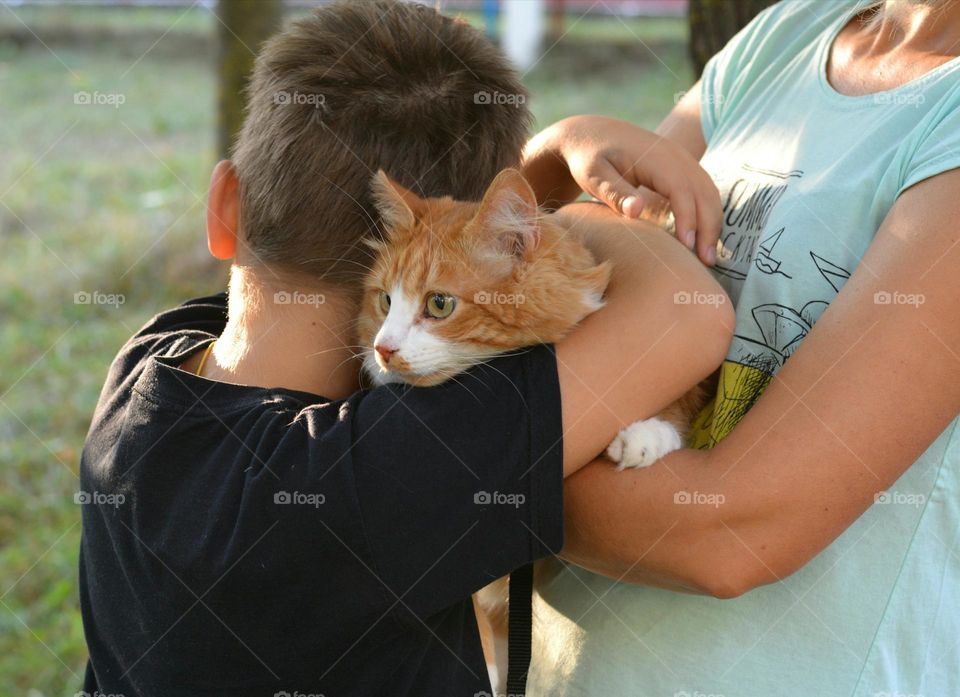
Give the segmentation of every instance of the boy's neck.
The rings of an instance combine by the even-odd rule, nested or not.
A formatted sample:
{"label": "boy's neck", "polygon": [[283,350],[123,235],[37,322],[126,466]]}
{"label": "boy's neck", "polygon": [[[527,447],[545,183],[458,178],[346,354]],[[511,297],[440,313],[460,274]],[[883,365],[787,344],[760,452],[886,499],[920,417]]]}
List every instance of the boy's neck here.
{"label": "boy's neck", "polygon": [[[352,337],[356,314],[356,304],[343,295],[307,283],[302,279],[276,278],[268,272],[234,264],[231,274],[228,304],[230,317],[223,333],[216,343],[204,367],[203,376],[213,380],[264,387],[280,387],[317,394],[333,399],[344,398],[357,390],[359,365]],[[198,359],[184,364],[184,369],[195,370]]]}

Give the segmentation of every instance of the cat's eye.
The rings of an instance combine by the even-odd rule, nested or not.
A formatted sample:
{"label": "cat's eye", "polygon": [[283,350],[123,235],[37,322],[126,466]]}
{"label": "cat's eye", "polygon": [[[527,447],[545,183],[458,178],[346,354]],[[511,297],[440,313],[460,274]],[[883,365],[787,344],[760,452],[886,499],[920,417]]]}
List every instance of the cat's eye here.
{"label": "cat's eye", "polygon": [[380,291],[378,300],[380,309],[385,315],[389,313],[391,302],[390,296],[384,291]]}
{"label": "cat's eye", "polygon": [[427,297],[426,307],[426,311],[429,316],[436,319],[442,319],[450,316],[456,306],[456,301],[454,297],[440,293],[435,293]]}

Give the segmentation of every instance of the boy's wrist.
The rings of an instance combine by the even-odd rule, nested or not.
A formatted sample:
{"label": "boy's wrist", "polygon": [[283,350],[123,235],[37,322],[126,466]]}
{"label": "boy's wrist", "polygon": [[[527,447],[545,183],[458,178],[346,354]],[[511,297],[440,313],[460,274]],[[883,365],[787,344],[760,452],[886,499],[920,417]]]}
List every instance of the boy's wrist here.
{"label": "boy's wrist", "polygon": [[534,136],[527,144],[522,155],[521,170],[534,190],[539,206],[549,210],[554,210],[576,199],[581,194],[581,189],[570,173],[564,150],[564,144],[568,137],[565,123],[569,118],[553,124]]}

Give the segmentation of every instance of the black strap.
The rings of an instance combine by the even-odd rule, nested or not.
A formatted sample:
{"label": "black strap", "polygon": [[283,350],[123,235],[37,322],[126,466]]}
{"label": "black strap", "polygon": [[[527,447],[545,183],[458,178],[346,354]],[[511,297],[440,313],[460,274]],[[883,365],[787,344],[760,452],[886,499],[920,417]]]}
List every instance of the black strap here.
{"label": "black strap", "polygon": [[506,689],[508,697],[524,697],[528,672],[531,660],[532,616],[533,564],[529,564],[512,572],[509,578],[508,634],[508,665]]}

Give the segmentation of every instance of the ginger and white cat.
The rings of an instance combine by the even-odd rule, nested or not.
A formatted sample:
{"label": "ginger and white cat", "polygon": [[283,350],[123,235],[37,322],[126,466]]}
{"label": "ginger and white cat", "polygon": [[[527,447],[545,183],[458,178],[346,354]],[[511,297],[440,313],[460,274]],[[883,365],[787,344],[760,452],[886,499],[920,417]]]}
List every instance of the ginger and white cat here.
{"label": "ginger and white cat", "polygon": [[[384,240],[371,243],[378,254],[367,278],[358,326],[358,340],[364,348],[364,369],[375,383],[403,382],[421,387],[439,384],[486,360],[518,348],[560,340],[586,316],[601,308],[610,273],[610,262],[597,263],[587,248],[538,208],[532,188],[517,170],[507,168],[494,179],[480,203],[421,198],[379,171],[372,180],[373,193],[387,233]],[[696,389],[652,419],[637,422],[623,429],[607,450],[607,456],[621,468],[647,466],[681,445],[690,421],[703,401],[703,394]],[[521,298],[523,302],[489,302],[497,298]]]}
{"label": "ginger and white cat", "polygon": [[[419,386],[437,385],[483,361],[518,348],[559,341],[585,317],[601,308],[611,269],[609,262],[597,263],[590,251],[550,216],[539,210],[531,186],[516,169],[505,169],[492,181],[481,202],[459,202],[449,198],[423,199],[379,171],[372,180],[372,191],[385,227],[385,239],[372,243],[377,255],[368,276],[358,324],[358,340],[364,348],[364,369],[375,383],[402,382]],[[607,456],[621,468],[647,466],[681,445],[691,420],[704,401],[705,392],[697,387],[656,417],[639,421],[622,430],[607,449]],[[503,578],[476,594],[481,633],[494,687],[505,678],[506,586]],[[522,298],[522,302],[489,302],[493,298]],[[492,631],[493,639],[482,630]]]}
{"label": "ginger and white cat", "polygon": [[[601,307],[611,268],[607,263],[598,264],[585,247],[538,212],[532,190],[519,172],[508,168],[496,177],[481,203],[456,202],[450,198],[422,199],[378,171],[372,190],[387,232],[385,241],[373,243],[377,255],[367,280],[359,327],[360,344],[368,348],[364,367],[376,383],[404,382],[420,386],[436,385],[487,359],[521,347],[558,341],[583,318]],[[513,298],[516,302],[495,301]]]}

